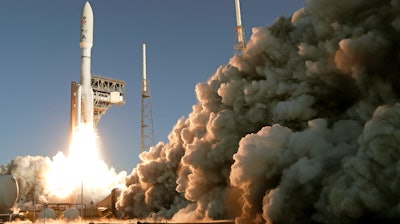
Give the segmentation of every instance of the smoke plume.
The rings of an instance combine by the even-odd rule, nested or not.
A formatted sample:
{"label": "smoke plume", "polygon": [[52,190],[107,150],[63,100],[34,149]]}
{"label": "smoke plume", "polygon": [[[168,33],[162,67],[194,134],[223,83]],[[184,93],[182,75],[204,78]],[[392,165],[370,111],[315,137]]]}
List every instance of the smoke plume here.
{"label": "smoke plume", "polygon": [[[19,187],[18,206],[20,208],[30,207],[34,201],[39,204],[44,203],[58,203],[62,202],[71,203],[81,203],[81,199],[85,203],[98,202],[111,193],[112,188],[116,187],[121,184],[126,176],[126,172],[117,173],[100,159],[93,167],[85,167],[96,177],[101,174],[103,178],[100,182],[93,184],[85,176],[83,180],[80,176],[80,172],[73,169],[80,166],[75,163],[71,163],[68,157],[64,157],[64,153],[60,152],[52,158],[39,156],[19,156],[15,158],[9,163],[0,166],[0,175],[9,174],[13,175],[17,179]],[[54,185],[54,182],[59,182],[58,184]]]}
{"label": "smoke plume", "polygon": [[160,143],[141,155],[142,161],[126,179],[126,185],[116,206],[127,217],[149,217],[185,220],[220,219],[235,219],[237,223],[350,223],[377,220],[400,220],[400,178],[398,174],[400,151],[399,55],[400,49],[400,1],[364,0],[307,0],[304,7],[288,18],[281,17],[271,26],[254,28],[246,49],[241,55],[234,55],[227,65],[221,66],[209,80],[196,86],[197,103],[187,118],[180,119],[170,133],[168,143]]}

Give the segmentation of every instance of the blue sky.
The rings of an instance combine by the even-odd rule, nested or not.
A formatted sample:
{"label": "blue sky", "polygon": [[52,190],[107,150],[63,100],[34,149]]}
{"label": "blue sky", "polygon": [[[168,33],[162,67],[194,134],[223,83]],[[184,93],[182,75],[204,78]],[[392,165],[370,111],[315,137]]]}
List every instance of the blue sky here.
{"label": "blue sky", "polygon": [[[92,73],[126,81],[126,105],[121,107],[114,106],[103,116],[98,126],[98,131],[101,141],[101,148],[104,161],[118,171],[125,170],[130,171],[139,162],[140,132],[140,100],[142,65],[142,56],[141,43],[147,42],[147,73],[151,83],[154,128],[156,141],[167,141],[167,137],[173,126],[180,117],[188,115],[196,101],[194,87],[198,82],[206,82],[219,66],[227,63],[233,54],[234,28],[236,24],[234,4],[234,0],[168,0],[120,0],[116,1],[94,0],[90,2],[94,12],[94,45],[92,49]],[[59,150],[67,154],[69,142],[69,121],[70,81],[79,81],[80,75],[79,20],[84,1],[46,0],[29,1],[15,0],[1,0],[0,5],[0,64],[2,105],[0,112],[0,148],[1,152],[0,165],[8,163],[17,156],[35,155],[53,157]],[[242,19],[247,41],[250,36],[252,27],[269,26],[281,15],[288,16],[304,5],[304,0],[241,0]]]}

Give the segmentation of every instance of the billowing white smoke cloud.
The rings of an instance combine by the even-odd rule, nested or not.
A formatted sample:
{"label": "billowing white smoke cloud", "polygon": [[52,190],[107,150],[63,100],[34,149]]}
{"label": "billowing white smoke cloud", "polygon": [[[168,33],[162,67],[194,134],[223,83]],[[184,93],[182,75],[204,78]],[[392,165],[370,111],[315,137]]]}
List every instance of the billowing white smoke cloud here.
{"label": "billowing white smoke cloud", "polygon": [[[96,172],[101,173],[102,178],[98,184],[94,185],[86,180],[81,180],[78,173],[74,173],[76,169],[71,169],[71,166],[77,166],[77,164],[71,164],[61,151],[51,159],[49,157],[35,156],[19,156],[13,159],[10,163],[0,166],[0,174],[11,174],[16,177],[19,185],[19,193],[18,204],[21,206],[31,206],[34,200],[36,194],[36,203],[58,203],[62,202],[75,203],[80,203],[82,199],[84,203],[89,204],[92,202],[98,202],[110,194],[112,189],[122,184],[126,176],[126,172],[116,173],[114,169],[109,167],[103,161],[99,160],[96,165]],[[63,185],[56,189],[51,185],[55,181],[59,181]],[[77,181],[77,184],[65,182],[65,179]],[[57,179],[51,180],[48,178],[54,178],[55,175]],[[83,200],[82,197],[82,190],[83,192]],[[70,184],[70,186],[65,185]]]}
{"label": "billowing white smoke cloud", "polygon": [[[36,156],[18,156],[12,160],[9,164],[5,164],[0,167],[0,174],[10,174],[14,175],[17,179],[19,187],[19,199],[25,202],[33,201],[34,193],[35,188],[36,190],[36,196],[45,195],[45,174],[48,170],[50,166],[51,162],[50,158],[46,157]],[[41,201],[41,203],[45,201]]]}
{"label": "billowing white smoke cloud", "polygon": [[243,54],[233,56],[227,65],[220,67],[207,83],[199,83],[196,87],[198,103],[186,119],[180,119],[169,136],[169,144],[161,143],[141,155],[143,161],[127,179],[126,187],[116,206],[128,217],[160,217],[184,220],[217,219],[235,219],[237,223],[351,223],[365,221],[400,220],[400,178],[398,174],[400,154],[400,103],[399,99],[400,79],[400,1],[362,0],[353,1],[307,0],[304,8],[294,13],[291,18],[280,18],[269,28],[253,28],[253,33]]}

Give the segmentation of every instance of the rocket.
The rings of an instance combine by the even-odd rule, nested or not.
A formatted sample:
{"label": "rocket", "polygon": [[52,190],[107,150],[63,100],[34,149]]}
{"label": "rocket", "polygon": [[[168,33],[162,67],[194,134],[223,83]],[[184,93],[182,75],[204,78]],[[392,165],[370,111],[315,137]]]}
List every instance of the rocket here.
{"label": "rocket", "polygon": [[237,23],[236,30],[237,39],[234,48],[236,49],[234,50],[240,51],[244,50],[246,46],[244,34],[244,30],[242,25],[240,8],[240,4],[239,0],[235,0],[236,21]]}
{"label": "rocket", "polygon": [[80,84],[77,90],[77,112],[76,110],[77,116],[77,126],[81,123],[85,124],[89,126],[93,127],[93,91],[91,85],[91,49],[93,45],[93,23],[94,21],[93,12],[89,2],[85,2],[82,11],[81,15],[80,34],[80,47],[82,51],[81,60],[81,65]]}
{"label": "rocket", "polygon": [[[242,27],[241,15],[240,8],[240,4],[239,0],[235,0],[235,7],[236,17],[237,27]],[[238,38],[238,40],[240,43],[244,41],[242,38],[243,38],[243,35],[240,33],[239,33]],[[240,31],[242,30],[238,31],[239,32],[242,32]]]}
{"label": "rocket", "polygon": [[90,127],[93,127],[94,119],[93,90],[91,86],[91,49],[93,45],[93,12],[89,2],[85,2],[82,10],[80,24],[80,42],[79,44],[82,51],[81,60],[80,83],[74,82],[71,83],[71,99],[70,122],[70,138],[72,139],[73,134],[76,128],[83,124]]}

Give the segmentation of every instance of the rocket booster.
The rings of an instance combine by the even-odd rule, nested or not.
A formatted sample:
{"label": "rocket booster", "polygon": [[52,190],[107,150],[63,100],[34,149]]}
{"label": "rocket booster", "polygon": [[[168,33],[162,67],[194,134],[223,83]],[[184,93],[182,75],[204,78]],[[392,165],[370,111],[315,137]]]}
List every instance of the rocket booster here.
{"label": "rocket booster", "polygon": [[240,4],[239,0],[235,0],[235,6],[236,16],[237,26],[242,26],[241,15],[240,8]]}
{"label": "rocket booster", "polygon": [[81,70],[80,91],[78,91],[77,100],[81,102],[81,105],[77,109],[78,116],[77,116],[80,120],[77,125],[84,123],[89,126],[93,126],[93,91],[91,85],[91,49],[93,45],[93,23],[94,21],[93,12],[89,2],[85,2],[81,15],[80,34],[80,48],[82,49],[81,64]]}
{"label": "rocket booster", "polygon": [[236,36],[234,46],[234,48],[240,55],[243,50],[244,50],[246,46],[244,34],[244,30],[242,25],[240,8],[240,4],[239,0],[235,0],[236,18],[237,25],[235,29]]}
{"label": "rocket booster", "polygon": [[244,39],[244,33],[242,23],[241,17],[240,4],[239,0],[235,0],[236,19],[237,23],[237,34],[238,40],[237,40],[239,44],[244,45],[245,40]]}

